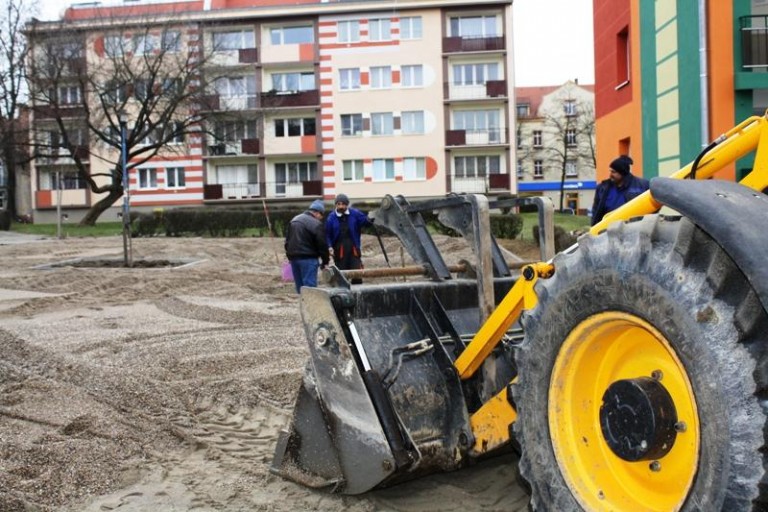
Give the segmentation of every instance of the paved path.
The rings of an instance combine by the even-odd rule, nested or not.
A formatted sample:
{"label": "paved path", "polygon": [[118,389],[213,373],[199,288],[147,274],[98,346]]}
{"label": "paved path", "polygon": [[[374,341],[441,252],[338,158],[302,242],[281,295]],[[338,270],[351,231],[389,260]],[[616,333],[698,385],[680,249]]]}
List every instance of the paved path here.
{"label": "paved path", "polygon": [[41,240],[49,239],[49,236],[19,233],[11,231],[6,231],[0,230],[0,246],[33,242]]}

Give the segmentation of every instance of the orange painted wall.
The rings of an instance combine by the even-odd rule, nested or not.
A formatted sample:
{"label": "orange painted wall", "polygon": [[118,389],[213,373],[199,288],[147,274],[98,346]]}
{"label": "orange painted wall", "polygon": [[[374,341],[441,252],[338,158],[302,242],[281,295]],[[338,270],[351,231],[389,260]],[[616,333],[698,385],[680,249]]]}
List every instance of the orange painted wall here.
{"label": "orange painted wall", "polygon": [[[710,140],[712,140],[732,127],[742,119],[735,119],[734,78],[733,13],[733,3],[720,0],[708,0],[708,64],[710,93],[709,97],[710,119]],[[719,173],[719,177],[726,179],[735,179],[735,164],[731,164]]]}
{"label": "orange painted wall", "polygon": [[[596,87],[596,149],[597,159],[596,180],[600,182],[608,177],[609,163],[620,154],[620,140],[629,139],[631,144],[630,155],[634,160],[633,173],[640,175],[642,168],[642,128],[639,23],[639,7],[638,0],[629,1],[628,9],[624,14],[626,18],[617,19],[617,13],[611,9],[617,5],[614,0],[594,0],[594,7],[596,84],[609,84]],[[630,50],[630,84],[616,91],[616,36],[621,27],[629,24]]]}

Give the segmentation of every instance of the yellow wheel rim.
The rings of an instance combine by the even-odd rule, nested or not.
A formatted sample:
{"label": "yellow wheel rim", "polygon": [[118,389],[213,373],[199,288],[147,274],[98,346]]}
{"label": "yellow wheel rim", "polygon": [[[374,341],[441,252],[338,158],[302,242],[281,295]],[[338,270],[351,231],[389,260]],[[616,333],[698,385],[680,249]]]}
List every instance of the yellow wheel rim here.
{"label": "yellow wheel rim", "polygon": [[[696,404],[692,388],[684,368],[668,341],[653,326],[636,316],[619,312],[607,312],[589,317],[572,330],[562,346],[554,366],[549,393],[549,424],[554,452],[561,471],[571,491],[585,510],[638,511],[673,511],[681,508],[693,482],[697,468],[700,438]],[[672,449],[664,456],[655,461],[628,462],[617,456],[604,439],[600,424],[600,410],[603,395],[610,385],[618,380],[651,377],[655,373],[671,397],[683,430],[678,432]]]}

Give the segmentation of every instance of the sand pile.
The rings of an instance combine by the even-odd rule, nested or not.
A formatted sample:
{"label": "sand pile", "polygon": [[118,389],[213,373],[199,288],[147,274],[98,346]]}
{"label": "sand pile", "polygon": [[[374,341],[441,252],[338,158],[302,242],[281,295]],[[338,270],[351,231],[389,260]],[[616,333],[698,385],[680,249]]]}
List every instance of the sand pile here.
{"label": "sand pile", "polygon": [[[524,510],[528,497],[515,482],[514,457],[503,457],[466,471],[432,477],[358,497],[342,497],[311,491],[268,473],[278,433],[288,420],[308,354],[292,284],[281,281],[282,239],[135,239],[133,257],[193,261],[184,267],[130,269],[61,267],[44,270],[36,266],[77,258],[121,258],[122,242],[116,238],[45,240],[0,246],[0,511],[42,510],[89,511],[259,510],[282,511],[311,510],[347,511]],[[384,266],[375,237],[364,243],[364,260],[368,266]],[[391,260],[399,261],[398,243],[386,240]]]}

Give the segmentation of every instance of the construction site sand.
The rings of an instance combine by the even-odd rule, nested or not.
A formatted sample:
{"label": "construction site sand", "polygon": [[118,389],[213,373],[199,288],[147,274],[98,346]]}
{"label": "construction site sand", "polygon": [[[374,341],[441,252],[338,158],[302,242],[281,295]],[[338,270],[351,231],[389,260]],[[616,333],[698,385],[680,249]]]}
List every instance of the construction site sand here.
{"label": "construction site sand", "polygon": [[[42,270],[35,266],[86,257],[122,258],[122,240],[118,237],[34,241],[0,246],[0,510],[5,511],[241,511],[380,511],[525,510],[529,499],[516,481],[516,458],[509,454],[456,473],[436,475],[357,497],[338,496],[310,490],[269,473],[278,431],[287,424],[308,354],[293,284],[281,281],[282,241],[278,239],[149,238],[133,240],[134,259],[196,260],[183,268],[127,269],[60,267]],[[368,267],[385,266],[377,239],[364,239],[363,258]],[[468,255],[460,240],[437,237],[441,250],[452,259]],[[395,239],[384,240],[394,264],[408,263]]]}

